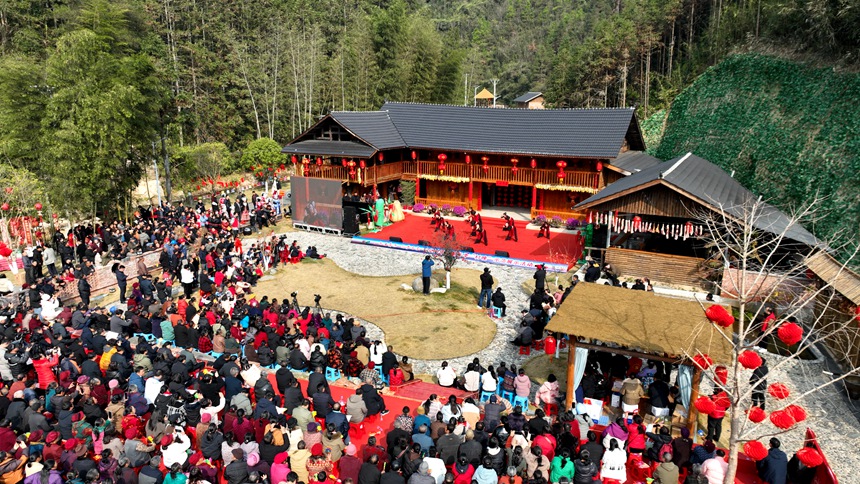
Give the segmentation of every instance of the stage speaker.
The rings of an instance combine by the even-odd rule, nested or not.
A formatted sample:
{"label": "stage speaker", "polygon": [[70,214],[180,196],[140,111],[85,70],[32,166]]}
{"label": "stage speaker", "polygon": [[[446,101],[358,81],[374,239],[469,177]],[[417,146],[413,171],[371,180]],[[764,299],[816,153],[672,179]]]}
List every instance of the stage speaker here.
{"label": "stage speaker", "polygon": [[430,242],[425,240],[419,240],[418,243],[419,246],[427,246],[427,247],[431,246]]}
{"label": "stage speaker", "polygon": [[496,252],[495,250],[495,255],[501,257],[510,257],[508,252],[507,251],[497,250]]}
{"label": "stage speaker", "polygon": [[349,234],[357,234],[360,232],[356,209],[355,207],[347,206],[343,208],[343,229],[344,233]]}
{"label": "stage speaker", "polygon": [[251,227],[247,227],[247,226],[242,229],[243,235],[248,236],[252,235],[252,231]]}
{"label": "stage speaker", "polygon": [[474,253],[474,248],[472,247],[467,247],[465,246],[460,249],[462,251],[460,252],[465,252]]}
{"label": "stage speaker", "polygon": [[389,237],[389,240],[393,242],[403,242],[402,238],[394,236],[390,236],[392,237]]}

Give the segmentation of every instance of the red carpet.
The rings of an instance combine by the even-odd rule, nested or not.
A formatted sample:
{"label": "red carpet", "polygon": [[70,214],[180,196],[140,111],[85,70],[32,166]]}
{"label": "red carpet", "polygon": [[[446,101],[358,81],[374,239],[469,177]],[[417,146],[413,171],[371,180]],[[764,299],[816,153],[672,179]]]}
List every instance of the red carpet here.
{"label": "red carpet", "polygon": [[[553,232],[549,241],[545,238],[537,238],[538,230],[526,230],[527,222],[516,222],[519,241],[505,240],[507,232],[503,231],[504,220],[492,218],[483,218],[483,224],[487,234],[487,245],[475,243],[475,237],[470,237],[471,225],[463,218],[452,217],[446,219],[454,225],[456,240],[462,245],[472,247],[476,253],[493,255],[498,250],[507,251],[511,258],[569,265],[577,261],[581,256],[583,248],[583,238],[578,235]],[[362,237],[388,241],[390,237],[400,237],[404,243],[418,244],[419,240],[425,240],[438,247],[442,232],[435,232],[430,218],[417,216],[407,213],[404,221],[398,222],[384,228],[379,232],[366,234]]]}

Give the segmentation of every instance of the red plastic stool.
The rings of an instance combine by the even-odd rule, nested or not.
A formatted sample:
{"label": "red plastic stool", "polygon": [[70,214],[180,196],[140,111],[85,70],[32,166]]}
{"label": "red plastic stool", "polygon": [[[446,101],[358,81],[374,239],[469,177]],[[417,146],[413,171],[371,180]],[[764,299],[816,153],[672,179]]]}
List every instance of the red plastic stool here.
{"label": "red plastic stool", "polygon": [[532,348],[536,350],[543,350],[544,346],[544,341],[542,340],[535,340],[534,342],[533,340]]}
{"label": "red plastic stool", "polygon": [[544,404],[545,408],[545,412],[548,416],[557,415],[558,413],[559,408],[557,404],[547,403]]}
{"label": "red plastic stool", "polygon": [[531,347],[527,346],[521,346],[519,350],[519,354],[522,355],[530,355]]}

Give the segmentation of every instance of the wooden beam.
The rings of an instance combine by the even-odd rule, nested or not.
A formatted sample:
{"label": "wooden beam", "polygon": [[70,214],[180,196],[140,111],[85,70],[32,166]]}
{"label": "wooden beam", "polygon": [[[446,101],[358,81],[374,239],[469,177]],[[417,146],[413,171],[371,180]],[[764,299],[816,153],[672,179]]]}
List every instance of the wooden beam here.
{"label": "wooden beam", "polygon": [[[645,359],[673,363],[682,363],[682,358],[672,357],[667,357],[618,348],[614,348],[603,346],[580,342],[575,344],[589,350],[606,352]],[[570,334],[571,341],[575,340],[574,336]]]}
{"label": "wooden beam", "polygon": [[703,371],[698,365],[693,365],[694,371],[692,381],[692,385],[690,401],[690,407],[688,411],[687,429],[688,428],[692,437],[695,438],[696,427],[698,420],[698,412],[694,404],[694,403],[699,396],[699,388],[701,383]]}
{"label": "wooden beam", "polygon": [[566,402],[566,410],[571,409],[573,405],[575,393],[574,383],[575,367],[575,355],[577,346],[577,342],[575,338],[570,338],[568,349],[569,350],[567,362]]}

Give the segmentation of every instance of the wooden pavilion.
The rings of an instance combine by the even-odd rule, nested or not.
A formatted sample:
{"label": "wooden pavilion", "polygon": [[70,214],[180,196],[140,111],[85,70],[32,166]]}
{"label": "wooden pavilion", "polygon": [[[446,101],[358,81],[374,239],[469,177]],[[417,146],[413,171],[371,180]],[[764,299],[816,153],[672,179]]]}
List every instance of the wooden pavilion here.
{"label": "wooden pavilion", "polygon": [[[708,321],[699,302],[656,295],[650,292],[632,290],[624,288],[581,282],[575,287],[546,327],[548,331],[569,335],[569,350],[567,362],[567,391],[566,407],[571,409],[575,392],[576,348],[605,352],[693,367],[690,403],[697,398],[703,370],[693,365],[689,358],[699,353],[710,355],[715,364],[727,364],[734,359],[730,331],[715,326]],[[688,406],[688,426],[692,426],[698,416],[693,404]]]}
{"label": "wooden pavilion", "polygon": [[394,191],[403,179],[416,183],[416,202],[479,209],[493,207],[529,209],[532,218],[540,214],[585,220],[585,212],[572,207],[606,186],[605,175],[614,179],[621,175],[609,168],[623,153],[643,151],[646,147],[633,108],[589,109],[495,109],[479,107],[386,102],[379,111],[331,112],[282,149],[311,176],[340,180],[350,192],[366,193],[376,188],[383,197]]}

